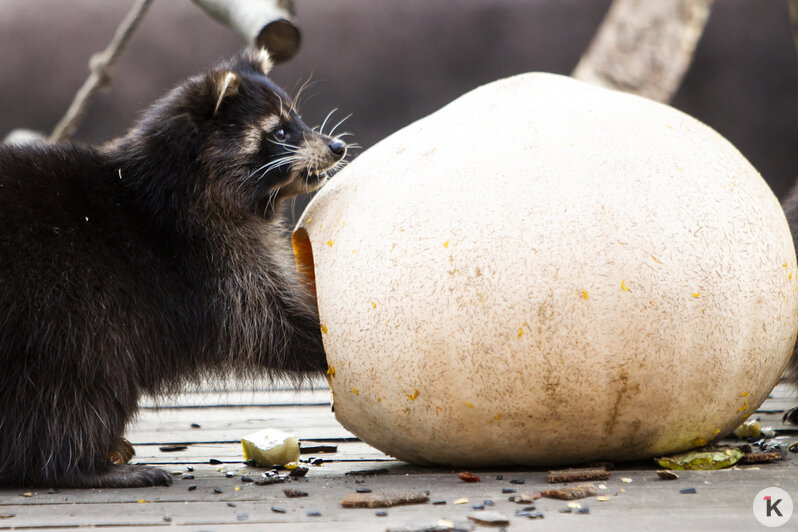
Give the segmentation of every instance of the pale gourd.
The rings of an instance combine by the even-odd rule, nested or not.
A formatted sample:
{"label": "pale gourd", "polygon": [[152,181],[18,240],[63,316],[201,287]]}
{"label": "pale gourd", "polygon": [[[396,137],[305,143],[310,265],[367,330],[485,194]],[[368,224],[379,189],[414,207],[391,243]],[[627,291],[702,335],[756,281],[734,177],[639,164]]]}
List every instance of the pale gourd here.
{"label": "pale gourd", "polygon": [[315,285],[337,419],[351,432],[384,452],[410,462],[476,466],[508,464],[552,465],[602,459],[635,459],[685,450],[729,433],[754,411],[778,380],[789,359],[798,331],[798,284],[794,246],[780,204],[759,174],[727,140],[706,125],[668,106],[560,76],[538,73],[521,75],[482,86],[371,147],[330,181],[307,207],[294,235],[298,266]]}

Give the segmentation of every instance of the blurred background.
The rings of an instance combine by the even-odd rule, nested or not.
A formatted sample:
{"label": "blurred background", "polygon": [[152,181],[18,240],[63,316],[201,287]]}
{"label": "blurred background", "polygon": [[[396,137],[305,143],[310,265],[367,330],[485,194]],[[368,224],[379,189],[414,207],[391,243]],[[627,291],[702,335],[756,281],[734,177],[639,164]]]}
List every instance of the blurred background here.
{"label": "blurred background", "polygon": [[[291,94],[310,76],[315,83],[302,98],[301,113],[310,126],[320,123],[329,110],[338,107],[337,118],[353,113],[343,128],[354,133],[354,140],[365,148],[481,84],[523,72],[542,71],[569,74],[590,42],[611,0],[297,0],[297,22],[303,36],[298,55],[275,68],[271,77]],[[716,2],[692,66],[671,104],[715,128],[737,146],[768,181],[776,194],[783,197],[798,173],[798,64],[785,0],[724,0]],[[88,58],[105,47],[133,2],[126,0],[4,0],[0,23],[0,137],[21,127],[50,132],[89,73]],[[235,53],[245,44],[237,34],[213,20],[188,0],[155,0],[116,66],[111,86],[95,98],[73,139],[99,143],[124,133],[142,109],[182,79]]]}

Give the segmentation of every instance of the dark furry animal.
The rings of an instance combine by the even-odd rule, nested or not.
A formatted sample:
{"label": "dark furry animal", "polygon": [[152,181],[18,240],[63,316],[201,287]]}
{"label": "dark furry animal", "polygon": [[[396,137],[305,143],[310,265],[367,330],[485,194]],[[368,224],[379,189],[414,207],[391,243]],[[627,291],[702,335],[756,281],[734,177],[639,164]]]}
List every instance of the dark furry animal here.
{"label": "dark furry animal", "polygon": [[315,301],[300,283],[279,209],[282,200],[320,187],[329,172],[342,165],[348,145],[305,126],[286,95],[266,78],[270,64],[264,52],[249,51],[203,74],[189,79],[152,106],[127,135],[101,147],[73,145],[0,146],[0,485],[67,487],[129,487],[170,484],[167,472],[142,466],[112,464],[107,457],[116,447],[141,395],[175,391],[187,380],[214,375],[305,374],[326,369]]}

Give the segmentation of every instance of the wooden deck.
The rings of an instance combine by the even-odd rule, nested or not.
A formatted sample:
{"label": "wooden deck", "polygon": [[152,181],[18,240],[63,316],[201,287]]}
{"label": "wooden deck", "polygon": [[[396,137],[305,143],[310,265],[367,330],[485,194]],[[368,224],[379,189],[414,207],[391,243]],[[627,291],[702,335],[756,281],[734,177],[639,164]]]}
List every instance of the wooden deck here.
{"label": "wooden deck", "polygon": [[[453,470],[421,468],[399,462],[360,442],[338,424],[330,410],[328,390],[323,386],[315,390],[286,390],[219,393],[187,393],[155,405],[148,401],[126,436],[135,444],[137,462],[161,466],[176,475],[170,488],[39,491],[0,490],[0,529],[56,529],[84,527],[137,531],[162,527],[183,531],[266,530],[273,531],[383,531],[390,528],[422,529],[444,519],[465,524],[472,506],[493,500],[492,509],[510,518],[509,530],[565,529],[584,530],[755,530],[761,527],[752,514],[753,497],[765,487],[778,486],[791,494],[798,510],[798,468],[792,454],[782,462],[706,472],[680,472],[679,480],[659,480],[651,463],[619,464],[598,494],[610,496],[604,503],[593,497],[579,501],[590,513],[560,513],[566,502],[542,498],[534,504],[545,518],[536,520],[515,516],[515,512],[529,505],[512,503],[503,489],[514,488],[521,494],[547,488],[545,470],[515,469],[476,471],[482,482],[464,483]],[[240,436],[268,426],[296,433],[305,447],[317,444],[337,446],[337,452],[303,454],[302,459],[323,458],[321,465],[309,465],[307,477],[284,483],[260,486],[242,481],[242,473],[256,478],[263,471],[246,467],[242,462]],[[421,504],[388,508],[385,516],[378,515],[378,509],[342,509],[340,500],[360,487],[370,488],[373,492],[428,491],[432,500],[445,500],[445,504]],[[795,404],[787,388],[779,386],[758,412],[764,423],[778,427],[786,445],[798,439],[796,427],[781,425],[781,411]],[[284,488],[308,491],[308,497],[286,498]],[[159,448],[176,443],[188,446],[184,451],[164,452]],[[798,530],[798,511],[783,529]],[[696,494],[681,494],[683,488],[695,488]],[[468,503],[455,504],[459,498],[468,498]],[[211,466],[210,459],[223,463]]]}

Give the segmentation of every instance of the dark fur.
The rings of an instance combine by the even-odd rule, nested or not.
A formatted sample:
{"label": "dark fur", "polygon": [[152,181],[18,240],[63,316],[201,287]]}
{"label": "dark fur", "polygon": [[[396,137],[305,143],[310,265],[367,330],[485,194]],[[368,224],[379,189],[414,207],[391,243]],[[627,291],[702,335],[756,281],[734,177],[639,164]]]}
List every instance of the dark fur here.
{"label": "dark fur", "polygon": [[[255,153],[241,154],[246,131],[266,116],[288,110],[289,98],[266,78],[255,52],[249,52],[200,76],[188,80],[155,104],[126,136],[100,148],[76,145],[0,146],[0,485],[79,487],[127,487],[170,483],[168,473],[148,467],[110,464],[107,456],[115,449],[141,395],[175,391],[188,380],[220,375],[301,374],[326,370],[315,302],[299,283],[286,231],[276,206],[280,199],[316,188],[324,180],[299,163],[249,175],[287,151],[266,132]],[[323,148],[310,170],[326,169],[341,161],[342,142],[312,132],[293,111],[281,125],[289,142],[298,145],[310,139]],[[232,84],[223,84],[230,70],[236,74]],[[227,91],[217,110],[220,91]]]}

